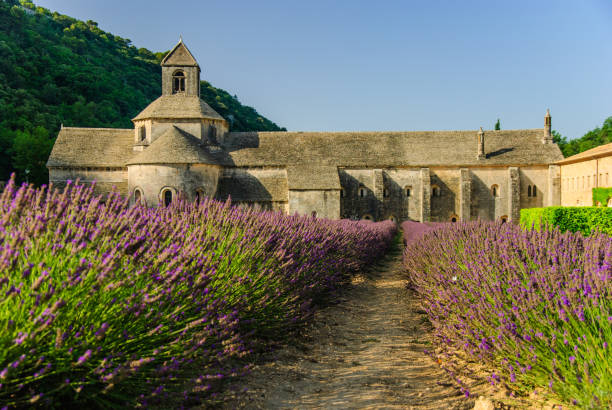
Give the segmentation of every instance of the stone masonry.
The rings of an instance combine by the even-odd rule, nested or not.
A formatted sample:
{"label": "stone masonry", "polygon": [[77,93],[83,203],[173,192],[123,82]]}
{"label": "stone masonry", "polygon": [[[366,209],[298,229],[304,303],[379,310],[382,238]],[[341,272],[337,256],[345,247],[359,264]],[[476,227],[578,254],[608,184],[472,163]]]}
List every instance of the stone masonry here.
{"label": "stone masonry", "polygon": [[171,202],[180,194],[190,201],[207,196],[223,200],[231,199],[235,205],[335,219],[344,218],[379,220],[415,221],[518,220],[520,208],[560,204],[561,184],[559,166],[554,164],[564,158],[551,137],[551,116],[547,111],[543,129],[501,130],[378,132],[230,132],[227,121],[200,99],[200,66],[181,40],[162,61],[161,95],[133,119],[134,129],[61,128],[48,162],[50,182],[61,187],[68,180],[79,179],[87,184],[96,180],[96,190],[102,194],[114,189],[147,206],[162,206]]}

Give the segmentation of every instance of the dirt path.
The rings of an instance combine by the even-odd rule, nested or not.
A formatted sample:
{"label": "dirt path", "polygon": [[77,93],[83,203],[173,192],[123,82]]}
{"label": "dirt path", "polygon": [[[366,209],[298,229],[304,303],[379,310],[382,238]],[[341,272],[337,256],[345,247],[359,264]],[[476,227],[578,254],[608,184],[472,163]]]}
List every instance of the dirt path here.
{"label": "dirt path", "polygon": [[224,408],[295,408],[304,409],[391,408],[472,409],[475,399],[467,399],[452,383],[449,377],[424,351],[431,340],[431,329],[417,299],[406,287],[401,275],[401,252],[396,250],[371,272],[355,278],[339,304],[318,311],[313,325],[297,345],[285,347],[256,367],[241,385],[248,387],[248,392],[235,395],[223,404]]}

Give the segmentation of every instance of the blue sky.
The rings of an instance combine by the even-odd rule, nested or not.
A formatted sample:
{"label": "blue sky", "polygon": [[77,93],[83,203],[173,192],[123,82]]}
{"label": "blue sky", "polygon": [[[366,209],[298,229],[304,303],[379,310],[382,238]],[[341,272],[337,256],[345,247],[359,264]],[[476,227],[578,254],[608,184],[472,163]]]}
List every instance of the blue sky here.
{"label": "blue sky", "polygon": [[422,1],[300,0],[218,1],[186,0],[175,2],[152,0],[33,0],[40,6],[81,19],[96,21],[102,29],[131,40],[135,46],[157,51],[169,50],[181,35],[203,69],[202,78],[238,96],[240,100],[289,130],[318,131],[393,130],[439,130],[491,128],[499,117],[503,129],[543,128],[545,110],[551,108],[553,128],[570,138],[578,137],[602,123],[612,112],[612,2],[605,0]]}

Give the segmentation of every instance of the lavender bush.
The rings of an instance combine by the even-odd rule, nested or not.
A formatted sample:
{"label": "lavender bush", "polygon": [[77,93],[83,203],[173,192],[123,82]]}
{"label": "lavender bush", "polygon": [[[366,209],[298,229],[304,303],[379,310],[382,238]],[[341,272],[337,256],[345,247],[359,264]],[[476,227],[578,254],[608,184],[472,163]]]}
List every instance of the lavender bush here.
{"label": "lavender bush", "polygon": [[404,259],[410,285],[421,295],[437,336],[449,355],[459,350],[471,358],[485,363],[491,370],[491,383],[504,383],[514,391],[528,393],[539,387],[552,392],[564,402],[586,408],[610,408],[612,404],[612,353],[609,345],[612,341],[612,241],[609,235],[599,234],[586,238],[580,234],[562,233],[558,230],[526,231],[512,224],[473,222],[446,225],[424,234],[421,240],[412,242],[405,250]]}
{"label": "lavender bush", "polygon": [[348,221],[333,221],[245,210],[208,199],[199,204],[178,201],[166,208],[129,207],[127,201],[115,192],[104,199],[94,196],[92,187],[69,185],[64,191],[26,186],[17,187],[12,180],[0,197],[0,407],[12,408],[43,404],[57,406],[78,402],[89,407],[146,405],[166,396],[182,395],[184,400],[207,399],[225,378],[243,373],[248,353],[280,338],[310,317],[318,300],[333,294],[345,278],[383,254],[395,233],[393,223],[367,224]]}

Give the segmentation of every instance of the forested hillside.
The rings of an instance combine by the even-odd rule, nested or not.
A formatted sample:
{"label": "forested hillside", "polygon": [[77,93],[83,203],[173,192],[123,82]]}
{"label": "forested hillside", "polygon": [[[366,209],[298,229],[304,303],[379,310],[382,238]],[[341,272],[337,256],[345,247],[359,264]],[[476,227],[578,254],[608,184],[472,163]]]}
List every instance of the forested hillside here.
{"label": "forested hillside", "polygon": [[[6,180],[11,172],[16,172],[19,179],[39,183],[47,183],[48,177],[45,165],[60,125],[90,127],[132,127],[130,119],[161,94],[161,69],[159,64],[165,53],[154,53],[144,48],[135,48],[128,40],[103,31],[92,21],[85,22],[39,7],[26,0],[0,0],[0,180]],[[258,114],[255,109],[240,104],[236,97],[203,81],[202,86],[202,98],[229,121],[233,131],[270,130],[282,130],[276,124]]]}
{"label": "forested hillside", "polygon": [[561,136],[558,132],[553,131],[553,140],[560,146],[561,150],[565,157],[571,156],[603,144],[612,143],[612,117],[608,117],[604,122],[601,127],[598,127],[588,132],[581,137],[568,141],[566,137]]}

